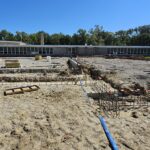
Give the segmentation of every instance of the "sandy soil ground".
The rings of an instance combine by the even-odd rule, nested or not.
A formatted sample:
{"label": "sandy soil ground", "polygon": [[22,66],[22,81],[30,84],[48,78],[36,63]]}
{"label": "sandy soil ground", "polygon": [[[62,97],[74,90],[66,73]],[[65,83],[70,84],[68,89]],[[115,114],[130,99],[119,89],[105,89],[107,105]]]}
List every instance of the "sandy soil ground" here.
{"label": "sandy soil ground", "polygon": [[107,122],[108,122],[108,126],[116,140],[121,150],[149,150],[150,148],[150,108],[140,108],[142,109],[134,110],[128,110],[128,112],[121,112],[120,117],[118,118],[106,118]]}
{"label": "sandy soil ground", "polygon": [[147,85],[149,81],[150,83],[150,61],[131,60],[127,59],[107,59],[99,57],[92,57],[88,58],[80,58],[81,60],[90,63],[88,64],[92,64],[101,70],[106,72],[112,70],[110,71],[115,71],[117,73],[115,77],[116,78],[120,79],[125,82],[135,82],[139,83],[146,88],[148,88]]}
{"label": "sandy soil ground", "polygon": [[88,105],[82,92],[79,86],[62,86],[40,86],[41,88],[39,91],[31,93],[26,93],[23,95],[16,95],[4,97],[2,92],[7,86],[1,87],[0,112],[0,149],[25,149],[27,150],[32,149],[38,150],[42,149],[59,150],[71,150],[96,149],[104,149],[103,147],[109,148],[107,140],[99,123],[99,121],[95,114],[94,109]]}
{"label": "sandy soil ground", "polygon": [[[15,87],[15,83],[0,84],[0,149],[5,150],[58,150],[111,150],[110,146],[101,126],[98,118],[99,106],[97,102],[91,99],[89,100],[85,95],[79,85],[60,85],[40,84],[39,81],[40,90],[34,92],[18,95],[4,96],[3,93],[5,89],[9,89]],[[105,117],[108,126],[119,147],[120,150],[150,150],[150,107],[126,110],[120,112],[120,117],[116,118],[111,117],[109,118]],[[146,61],[111,59],[97,58],[81,58],[85,61],[96,66],[104,71],[108,71],[112,70],[117,72],[116,77],[124,81],[131,82],[137,82],[146,87],[148,82],[150,81],[150,62]],[[25,58],[23,59],[19,58],[21,63],[25,67],[37,67],[42,66],[46,68],[49,63],[44,60],[36,62],[31,58]],[[67,63],[66,65],[67,58],[53,58],[52,63],[63,69],[67,69]],[[41,76],[44,74],[27,74],[8,74],[7,76],[13,77],[14,76],[28,76],[30,77]],[[59,74],[51,73],[46,75],[50,76],[59,77]],[[20,82],[17,86],[26,85]],[[0,76],[3,76],[7,74],[1,74]]]}
{"label": "sandy soil ground", "polygon": [[[48,150],[102,150],[110,150],[109,144],[97,117],[98,107],[96,102],[91,103],[87,102],[87,99],[83,93],[80,86],[74,85],[53,85],[49,86],[43,85],[40,86],[40,90],[35,92],[22,94],[21,95],[3,96],[4,89],[13,87],[12,83],[11,85],[4,85],[0,87],[0,132],[0,149],[9,150],[15,150],[19,149],[24,150]],[[107,123],[109,128],[117,142],[120,149],[123,150],[146,150],[150,149],[149,138],[150,140],[150,110],[149,108],[141,110],[131,110],[127,112],[122,112],[121,118],[106,118]]]}
{"label": "sandy soil ground", "polygon": [[41,69],[45,68],[49,68],[52,69],[50,68],[54,69],[53,68],[57,69],[61,69],[63,68],[64,70],[67,69],[67,63],[66,63],[68,59],[69,58],[62,57],[64,58],[60,57],[55,57],[51,58],[51,62],[47,61],[47,59],[45,58],[41,59],[43,60],[35,61],[35,58],[31,57],[13,57],[9,58],[11,57],[6,58],[8,57],[4,57],[0,59],[0,67],[4,67],[5,65],[5,60],[15,60],[15,59],[19,60],[20,64],[22,68],[41,68]]}

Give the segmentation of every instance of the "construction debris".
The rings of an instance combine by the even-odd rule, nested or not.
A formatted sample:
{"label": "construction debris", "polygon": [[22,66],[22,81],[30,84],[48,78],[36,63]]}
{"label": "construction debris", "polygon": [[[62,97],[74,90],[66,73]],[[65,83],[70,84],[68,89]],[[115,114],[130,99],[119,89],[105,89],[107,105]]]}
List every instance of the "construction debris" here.
{"label": "construction debris", "polygon": [[20,64],[19,60],[5,60],[5,67],[8,68],[20,68]]}
{"label": "construction debris", "polygon": [[42,60],[42,56],[40,55],[36,55],[35,58],[36,62],[38,60]]}
{"label": "construction debris", "polygon": [[54,76],[48,76],[44,74],[45,75],[37,76],[17,76],[19,77],[15,76],[11,77],[12,76],[4,76],[0,77],[0,82],[45,82],[60,81],[75,81],[77,77],[73,76],[69,76],[66,72],[62,72],[62,73],[57,75],[53,77]]}
{"label": "construction debris", "polygon": [[36,91],[41,88],[38,87],[40,86],[34,85],[30,85],[32,86],[16,87],[18,88],[7,89],[4,91],[4,95],[6,96],[9,95],[20,94],[24,94],[25,92],[29,92]]}
{"label": "construction debris", "polygon": [[80,64],[75,60],[70,58],[69,58],[67,62],[68,65],[71,71],[76,74],[81,74],[82,72]]}

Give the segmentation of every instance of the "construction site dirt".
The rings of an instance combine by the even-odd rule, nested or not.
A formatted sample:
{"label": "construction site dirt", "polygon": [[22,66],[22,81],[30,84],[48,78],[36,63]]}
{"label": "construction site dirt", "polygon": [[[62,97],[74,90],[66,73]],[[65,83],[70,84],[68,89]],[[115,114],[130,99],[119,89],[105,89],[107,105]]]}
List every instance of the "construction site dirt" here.
{"label": "construction site dirt", "polygon": [[[1,84],[0,89],[0,141],[0,149],[23,149],[27,150],[31,149],[36,150],[42,150],[46,149],[53,150],[100,150],[110,150],[111,148],[99,121],[98,116],[100,115],[104,117],[109,129],[117,144],[120,150],[149,150],[150,146],[149,142],[150,136],[150,99],[149,95],[150,67],[150,62],[141,60],[113,59],[107,59],[99,57],[85,58],[74,58],[71,66],[68,66],[68,58],[52,58],[50,62],[45,58],[41,60],[35,61],[34,58],[10,58],[19,60],[21,68],[17,68],[17,71],[12,73],[4,65],[5,59],[11,59],[9,58],[5,58],[1,59],[1,69],[5,69],[0,75]],[[4,90],[22,87],[29,87],[33,85],[39,86],[38,90],[28,92],[18,93],[11,95],[4,95]],[[20,70],[25,68],[30,69],[40,69],[35,72],[21,72]],[[47,69],[50,71],[43,71]]]}

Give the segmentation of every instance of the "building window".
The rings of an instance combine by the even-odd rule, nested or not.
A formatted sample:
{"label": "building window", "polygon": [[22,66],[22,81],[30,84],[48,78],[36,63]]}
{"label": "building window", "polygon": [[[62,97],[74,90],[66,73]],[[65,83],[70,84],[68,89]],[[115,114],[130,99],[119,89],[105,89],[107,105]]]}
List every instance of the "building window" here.
{"label": "building window", "polygon": [[39,54],[42,54],[42,48],[39,48]]}
{"label": "building window", "polygon": [[[16,47],[16,54],[18,54],[19,55],[21,50],[23,49],[21,47],[19,50],[19,46],[17,49]],[[15,49],[15,48],[14,47],[14,49]]]}
{"label": "building window", "polygon": [[38,53],[39,53],[39,49],[37,48],[35,48],[35,52]]}
{"label": "building window", "polygon": [[30,54],[31,52],[31,47],[26,47],[25,55],[26,54]]}
{"label": "building window", "polygon": [[134,49],[131,49],[131,50],[130,54],[134,54]]}
{"label": "building window", "polygon": [[[7,49],[5,50],[7,51],[4,51],[4,54],[8,54]],[[9,47],[8,50],[12,48],[10,47]],[[2,49],[4,50],[4,48]]]}
{"label": "building window", "polygon": [[[10,47],[9,46],[8,50],[8,54],[12,54],[12,48]],[[7,49],[4,48],[4,51],[7,51]]]}
{"label": "building window", "polygon": [[109,54],[113,54],[113,49],[107,49],[109,50]]}
{"label": "building window", "polygon": [[140,54],[140,49],[137,49],[137,54]]}
{"label": "building window", "polygon": [[134,49],[134,54],[137,54],[137,48]]}
{"label": "building window", "polygon": [[49,48],[46,48],[44,49],[46,54],[48,55],[49,53]]}
{"label": "building window", "polygon": [[0,54],[3,54],[3,49],[4,48],[0,47]]}
{"label": "building window", "polygon": [[124,49],[123,48],[120,50],[120,54],[123,54],[124,53]]}
{"label": "building window", "polygon": [[120,47],[117,51],[117,55],[118,53],[120,56],[121,52],[121,48]]}
{"label": "building window", "polygon": [[147,54],[150,54],[150,49],[147,49]]}
{"label": "building window", "polygon": [[[10,51],[11,51],[11,54],[14,54],[12,55],[16,54],[15,48],[13,47],[11,48],[10,49],[10,50],[9,49],[8,47],[8,51]],[[17,48],[16,47],[16,49],[17,49]]]}
{"label": "building window", "polygon": [[126,48],[123,49],[123,54],[125,54],[126,56],[128,49]]}
{"label": "building window", "polygon": [[25,47],[24,48],[24,52],[22,53],[27,54],[27,49],[29,48]]}
{"label": "building window", "polygon": [[71,48],[67,48],[66,50],[66,54],[69,55],[71,55]]}
{"label": "building window", "polygon": [[150,50],[150,49],[145,49],[145,54],[148,54]]}
{"label": "building window", "polygon": [[22,46],[20,49],[20,54],[23,54],[24,48]]}
{"label": "building window", "polygon": [[75,55],[76,53],[76,48],[72,48],[72,54]]}
{"label": "building window", "polygon": [[107,54],[111,53],[110,52],[109,48],[108,50],[107,48]]}
{"label": "building window", "polygon": [[20,54],[24,54],[24,47],[21,47],[20,50]]}
{"label": "building window", "polygon": [[144,54],[144,49],[141,49],[141,54]]}
{"label": "building window", "polygon": [[50,55],[54,54],[53,53],[53,48],[50,48]]}
{"label": "building window", "polygon": [[34,47],[31,47],[31,51],[34,52]]}
{"label": "building window", "polygon": [[43,48],[43,54],[46,54],[46,48]]}

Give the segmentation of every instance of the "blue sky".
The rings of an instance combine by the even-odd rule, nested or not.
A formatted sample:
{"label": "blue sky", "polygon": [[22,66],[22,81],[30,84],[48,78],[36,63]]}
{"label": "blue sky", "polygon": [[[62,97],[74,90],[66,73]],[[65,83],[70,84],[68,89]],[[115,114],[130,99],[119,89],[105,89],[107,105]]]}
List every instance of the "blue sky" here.
{"label": "blue sky", "polygon": [[145,25],[150,24],[150,0],[0,0],[0,29],[6,29],[12,32],[19,31],[24,31],[28,33],[32,33],[41,30],[43,30],[49,33],[57,33],[61,32],[67,34],[71,34],[75,32],[80,28],[83,28],[88,30],[96,25],[102,25],[106,31],[114,31],[136,27],[141,25]]}

